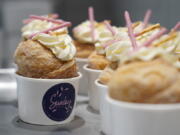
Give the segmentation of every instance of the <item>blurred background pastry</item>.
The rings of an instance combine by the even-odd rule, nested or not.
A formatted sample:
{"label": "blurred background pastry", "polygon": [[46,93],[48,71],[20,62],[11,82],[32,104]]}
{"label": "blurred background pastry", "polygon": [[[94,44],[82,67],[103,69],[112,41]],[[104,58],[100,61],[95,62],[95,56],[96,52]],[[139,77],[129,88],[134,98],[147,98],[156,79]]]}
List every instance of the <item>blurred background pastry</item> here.
{"label": "blurred background pastry", "polygon": [[[75,39],[75,41],[74,42],[77,48],[77,57],[80,58],[88,58],[90,55],[95,49],[95,43],[99,42],[103,42],[107,41],[113,37],[113,36],[109,30],[106,25],[106,23],[109,23],[109,21],[104,21],[100,22],[96,21],[94,15],[94,11],[93,7],[89,7],[88,9],[89,19],[76,26],[73,30],[73,36]],[[117,31],[117,29],[115,26],[113,27],[114,31]]]}

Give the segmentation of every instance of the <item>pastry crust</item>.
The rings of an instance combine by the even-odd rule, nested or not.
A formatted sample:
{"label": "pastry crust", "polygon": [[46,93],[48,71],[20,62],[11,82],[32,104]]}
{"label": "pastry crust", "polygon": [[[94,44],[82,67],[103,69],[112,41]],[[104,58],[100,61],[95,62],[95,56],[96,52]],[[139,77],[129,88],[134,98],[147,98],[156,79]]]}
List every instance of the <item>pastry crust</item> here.
{"label": "pastry crust", "polygon": [[166,103],[180,103],[180,77],[176,80],[178,81],[173,82],[175,83],[163,91],[159,93],[158,93],[154,96],[149,99],[148,99],[144,102],[149,103],[155,104]]}
{"label": "pastry crust", "polygon": [[[180,75],[179,71],[173,66],[165,61],[160,59],[159,59],[147,62],[136,62],[125,65],[117,69],[114,73],[109,83],[109,89],[110,89],[109,93],[111,97],[118,100],[130,102],[147,103],[151,103],[163,101],[164,102],[161,97],[169,97],[167,96],[162,96],[165,95],[172,95],[173,97],[173,94],[166,94],[169,93],[173,93],[170,91],[175,91],[180,94],[180,83],[175,84]],[[176,101],[180,101],[180,95],[178,95],[178,100],[176,98]],[[166,103],[171,101],[167,100],[166,99]],[[169,92],[164,92],[167,91]]]}
{"label": "pastry crust", "polygon": [[105,85],[109,83],[107,82],[109,82],[111,78],[113,73],[114,73],[114,70],[112,68],[108,67],[106,68],[102,71],[102,72],[99,77],[99,82]]}
{"label": "pastry crust", "polygon": [[18,68],[17,73],[21,75],[26,77],[37,78],[45,78],[56,79],[69,78],[77,76],[77,72],[75,60],[74,59],[70,61],[65,62],[58,59],[50,50],[39,43],[40,42],[29,40],[25,40],[27,41],[22,41],[17,48],[14,55],[15,61],[15,62],[18,66]]}
{"label": "pastry crust", "polygon": [[106,58],[104,55],[101,55],[97,54],[95,51],[89,56],[88,61],[89,68],[100,70],[104,70],[107,65],[108,67],[109,62],[110,63]]}
{"label": "pastry crust", "polygon": [[95,48],[94,44],[86,43],[81,43],[75,40],[74,39],[74,43],[75,45],[77,50],[76,57],[79,58],[88,58],[90,55],[95,49]]}
{"label": "pastry crust", "polygon": [[101,73],[99,77],[99,82],[105,85],[107,85],[111,79],[114,72],[115,72],[119,65],[118,62],[113,62],[109,63],[109,64]]}

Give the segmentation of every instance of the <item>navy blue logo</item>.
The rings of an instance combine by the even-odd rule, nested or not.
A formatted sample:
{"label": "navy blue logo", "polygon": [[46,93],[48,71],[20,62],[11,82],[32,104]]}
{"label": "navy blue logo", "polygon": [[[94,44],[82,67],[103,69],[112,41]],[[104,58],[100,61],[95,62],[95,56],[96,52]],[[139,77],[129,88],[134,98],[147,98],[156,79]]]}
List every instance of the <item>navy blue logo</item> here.
{"label": "navy blue logo", "polygon": [[45,114],[51,119],[55,121],[63,121],[67,119],[70,115],[71,114],[74,107],[75,99],[75,89],[72,84],[68,83],[61,83],[53,86],[49,89],[48,89],[43,98],[42,102],[42,106]]}

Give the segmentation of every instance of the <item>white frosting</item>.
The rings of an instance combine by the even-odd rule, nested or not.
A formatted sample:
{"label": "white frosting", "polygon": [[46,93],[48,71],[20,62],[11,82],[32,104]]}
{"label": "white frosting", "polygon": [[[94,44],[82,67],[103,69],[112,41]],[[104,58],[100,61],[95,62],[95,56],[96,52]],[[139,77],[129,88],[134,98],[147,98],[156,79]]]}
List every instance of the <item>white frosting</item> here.
{"label": "white frosting", "polygon": [[105,54],[105,49],[103,45],[101,45],[103,44],[99,42],[95,44],[95,47],[97,54]]}
{"label": "white frosting", "polygon": [[128,31],[127,27],[118,27],[118,32],[116,36],[120,38],[121,39],[125,40],[129,39],[128,32]]}
{"label": "white frosting", "polygon": [[[74,37],[79,41],[83,43],[93,43],[91,44],[99,42],[105,42],[113,38],[113,36],[111,32],[106,26],[105,24],[96,22],[94,23],[95,27],[94,32],[95,36],[95,40],[92,39],[91,29],[90,24],[91,26],[90,21],[86,21],[80,24],[76,27],[73,30]],[[117,34],[118,30],[115,26],[112,26],[112,27]]]}
{"label": "white frosting", "polygon": [[[37,33],[50,28],[53,27],[57,26],[58,25],[47,21],[38,20],[34,20],[32,21],[23,27],[21,31],[22,31],[22,36],[25,38],[27,38],[31,35],[35,33]],[[66,32],[67,34],[67,28],[66,27],[56,30],[56,32]]]}
{"label": "white frosting", "polygon": [[[96,41],[101,42],[103,42],[101,43],[106,42],[114,38],[114,35],[112,35],[111,31],[107,28],[105,24],[101,23],[102,24],[99,24],[97,28],[96,27],[98,34],[98,40]],[[118,27],[112,26],[112,29],[116,32],[114,33],[118,33],[119,32],[117,28]]]}
{"label": "white frosting", "polygon": [[129,40],[129,37],[127,32],[127,28],[125,27],[121,27],[117,28],[113,28],[116,30],[116,35],[114,36],[113,37],[111,33],[111,36],[108,37],[107,35],[106,38],[107,36],[106,40],[100,40],[104,38],[100,38],[99,43],[98,41],[95,45],[96,51],[98,54],[105,54],[106,53],[105,49],[103,45],[107,43],[108,41],[113,40],[119,39],[124,40]]}
{"label": "white frosting", "polygon": [[158,57],[160,57],[171,63],[178,68],[180,68],[180,63],[179,63],[177,55],[175,55],[172,53],[168,52],[162,48],[150,47],[148,48],[144,47],[140,49],[139,50],[128,55],[125,55],[121,56],[120,63],[126,63],[132,61],[140,60],[141,61],[150,61]]}
{"label": "white frosting", "polygon": [[131,49],[132,51],[132,48],[130,40],[121,40],[123,41],[119,41],[112,44],[108,46],[105,50],[106,54],[106,58],[111,61],[113,62],[115,61],[119,61],[122,56],[127,54]]}
{"label": "white frosting", "polygon": [[[80,24],[76,27],[73,29],[73,34],[75,38],[79,41],[83,43],[93,43],[97,42],[98,37],[97,32],[97,31],[95,28],[94,32],[95,36],[95,40],[93,41],[91,34],[91,29],[90,24],[91,26],[90,21],[86,21]],[[94,24],[96,28],[97,23],[97,22],[94,23]]]}
{"label": "white frosting", "polygon": [[40,33],[42,34],[35,35],[33,38],[33,40],[37,40],[38,41],[43,45],[49,48],[53,53],[56,57],[63,61],[67,61],[72,60],[76,53],[76,49],[71,38],[68,34],[58,35],[52,35],[46,34]]}

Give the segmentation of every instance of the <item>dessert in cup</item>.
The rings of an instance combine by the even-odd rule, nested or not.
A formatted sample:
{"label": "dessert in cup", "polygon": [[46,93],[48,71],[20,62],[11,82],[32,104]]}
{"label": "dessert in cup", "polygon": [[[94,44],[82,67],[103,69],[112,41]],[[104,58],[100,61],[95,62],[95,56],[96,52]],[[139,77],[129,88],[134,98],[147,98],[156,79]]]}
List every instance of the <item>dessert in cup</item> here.
{"label": "dessert in cup", "polygon": [[[116,69],[118,68],[119,64],[119,58],[117,57],[121,57],[124,53],[125,55],[127,51],[132,49],[131,41],[130,40],[128,34],[128,28],[126,27],[120,27],[119,29],[118,38],[116,37],[112,40],[103,44],[99,44],[97,47],[99,48],[100,52],[105,54],[106,59],[108,59],[110,64],[104,69],[98,78],[95,83],[97,87],[97,91],[101,92],[100,93],[99,99],[100,97],[100,106],[101,126],[101,131],[105,133],[106,134],[111,134],[110,132],[111,129],[109,124],[110,118],[109,116],[110,110],[106,100],[105,101],[105,96],[108,90],[107,85],[113,74]],[[148,24],[148,20],[150,19],[151,10],[148,10],[144,18],[144,22],[136,22],[133,24],[132,25],[133,32],[137,33],[136,37],[140,43],[148,39],[150,35],[154,34],[160,27],[160,25],[158,24],[153,25]],[[142,25],[145,24],[144,26]]]}
{"label": "dessert in cup", "polygon": [[[87,76],[85,70],[84,72],[83,66],[88,63],[88,58],[95,50],[95,43],[99,42],[100,41],[106,41],[110,39],[113,36],[107,27],[106,23],[107,24],[109,24],[109,21],[98,22],[95,20],[94,13],[94,9],[91,7],[88,8],[89,19],[83,22],[77,26],[73,29],[74,42],[76,46],[77,50],[76,58],[80,70],[83,74],[83,76],[81,80],[82,82],[80,86],[80,94],[88,95],[88,89],[91,89],[87,87],[88,85],[88,81],[86,77],[84,76]],[[117,29],[114,25],[113,27],[113,32],[116,31],[117,31]]]}
{"label": "dessert in cup", "polygon": [[108,83],[108,93],[106,93],[106,101],[108,104],[110,111],[109,116],[112,122],[109,126],[110,126],[110,134],[113,135],[145,135],[158,135],[171,134],[178,135],[180,132],[178,125],[179,121],[178,117],[180,109],[179,100],[180,102],[180,96],[179,92],[180,88],[179,77],[180,79],[179,67],[177,64],[178,60],[178,56],[172,51],[168,51],[162,47],[164,45],[162,43],[159,47],[153,46],[162,42],[160,41],[155,41],[162,38],[165,34],[166,30],[162,28],[155,34],[150,36],[150,38],[140,45],[136,40],[134,33],[132,31],[132,26],[128,11],[125,12],[125,17],[129,31],[131,42],[133,46],[133,50],[128,51],[128,52],[120,57],[119,61],[119,65],[116,70],[111,77]]}
{"label": "dessert in cup", "polygon": [[78,73],[76,65],[75,57],[76,49],[71,38],[68,33],[67,27],[68,27],[72,24],[61,19],[57,19],[58,15],[54,14],[52,15],[44,16],[30,15],[29,19],[24,20],[25,25],[22,29],[22,35],[23,39],[19,44],[15,52],[14,56],[15,62],[17,65],[17,70],[16,75],[18,87],[18,107],[19,115],[20,119],[27,123],[43,125],[47,125],[64,124],[69,122],[73,120],[75,110],[77,94],[79,87],[79,80],[81,77],[81,73]]}
{"label": "dessert in cup", "polygon": [[[90,84],[89,93],[90,101],[90,105],[93,109],[98,110],[99,110],[99,92],[95,86],[96,85],[93,85],[95,80],[96,80],[99,75],[107,66],[115,68],[117,64],[113,61],[116,61],[117,57],[116,53],[121,54],[126,52],[127,50],[132,48],[130,40],[128,34],[128,28],[126,27],[115,27],[111,26],[109,22],[105,21],[104,23],[108,31],[111,32],[111,36],[103,40],[100,40],[101,38],[95,43],[95,52],[92,53],[88,58],[88,64],[84,67],[87,72],[87,73],[89,80]],[[137,36],[139,42],[142,42],[151,35],[155,33],[160,30],[160,25],[158,24],[153,25],[149,25],[147,21],[149,19],[145,19],[145,22],[137,22],[132,25],[133,30],[136,32],[136,38]],[[146,17],[144,18],[150,18],[150,12],[152,11],[148,11]],[[106,75],[115,69],[113,69],[113,70],[109,68],[107,73]],[[109,56],[113,53],[114,53],[114,57]],[[146,25],[142,25],[146,23]],[[114,52],[111,51],[113,50]]]}
{"label": "dessert in cup", "polygon": [[87,64],[84,67],[85,70],[87,75],[89,84],[88,83],[89,89],[89,104],[94,110],[99,111],[99,102],[100,98],[99,95],[100,95],[98,90],[97,89],[95,85],[95,81],[98,77],[99,75],[105,67],[109,64],[109,60],[106,59],[104,52],[104,48],[102,48],[101,44],[105,44],[106,42],[110,43],[109,42],[116,37],[119,30],[117,27],[111,25],[109,21],[104,21],[97,27],[98,35],[97,33],[98,37],[97,40],[95,44],[95,51],[91,53],[89,57],[88,56],[88,60]]}
{"label": "dessert in cup", "polygon": [[161,60],[153,60],[144,62],[140,61],[128,64],[118,69],[112,77],[109,83],[109,93],[106,97],[106,100],[110,108],[110,118],[112,122],[109,126],[111,126],[111,135],[145,135],[157,135],[172,134],[177,135],[180,133],[179,126],[179,121],[180,103],[179,105],[180,98],[179,87],[180,89],[179,73],[178,69],[170,64],[171,63]]}
{"label": "dessert in cup", "polygon": [[[144,22],[137,22],[132,24],[131,31],[133,31],[134,39],[130,38],[129,35],[133,35],[130,32],[129,27],[124,27],[124,34],[121,32],[119,32],[119,35],[120,39],[118,40],[113,40],[108,44],[109,43],[98,45],[101,46],[103,49],[104,47],[104,51],[107,61],[108,59],[110,64],[102,71],[102,72],[99,77],[99,79],[102,84],[107,84],[109,81],[113,73],[121,64],[123,60],[122,57],[124,58],[129,55],[129,51],[132,51],[137,49],[137,46],[133,43],[136,42],[142,47],[147,45],[142,45],[144,44],[148,42],[148,43],[153,41],[153,44],[152,46],[156,47],[156,44],[162,44],[160,38],[165,36],[164,32],[165,33],[166,32],[165,28],[164,28],[157,23],[158,24],[150,24],[148,23],[146,18],[150,18],[151,10],[148,10],[144,18]],[[144,23],[146,27],[142,27]],[[155,37],[154,41],[151,39],[154,37]],[[122,35],[126,35],[127,36],[122,36]]]}
{"label": "dessert in cup", "polygon": [[[148,51],[147,48],[140,49],[138,53],[137,52],[129,58],[130,61],[123,60],[124,58],[126,59],[128,55],[126,53],[122,53],[122,47],[117,45],[113,46],[109,45],[109,48],[105,49],[105,53],[106,52],[110,51],[109,56],[109,58],[113,58],[114,59],[111,63],[105,70],[104,69],[100,75],[98,80],[96,80],[96,84],[101,95],[100,96],[100,105],[101,125],[101,129],[104,133],[109,134],[111,129],[109,123],[109,116],[111,115],[108,115],[109,111],[107,101],[105,101],[103,97],[104,95],[107,91],[107,85],[112,76],[114,71],[119,67],[129,63],[132,62],[131,58],[135,56],[134,61],[138,61],[140,60],[142,61],[147,60],[147,62],[149,58],[155,58],[160,56],[158,55],[163,55],[169,59],[169,60],[174,61],[174,63],[178,68],[179,62],[177,61],[177,57],[175,58],[174,56],[164,55],[168,52],[172,52],[173,54],[173,50],[175,47],[176,49],[179,42],[179,36],[171,32],[168,34],[161,35],[163,34],[165,30],[159,29],[161,28],[159,24],[154,24],[156,25],[150,25],[140,31],[139,32],[138,34],[134,34],[136,37],[138,44],[148,41],[148,43],[143,43],[147,46],[153,41],[152,47],[157,47],[157,49],[151,47]],[[174,27],[177,29],[178,24]],[[158,48],[162,46],[162,49]],[[142,58],[137,58],[137,57],[141,57]],[[108,55],[107,53],[106,58]],[[125,45],[125,43],[122,44]],[[118,41],[121,42],[123,41]],[[167,57],[169,56],[170,58]]]}

